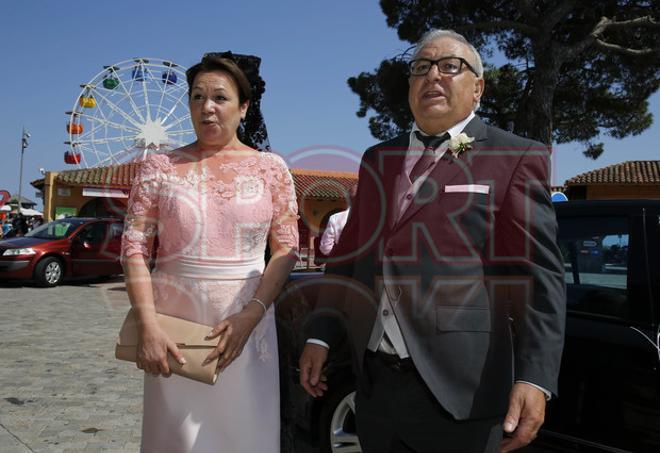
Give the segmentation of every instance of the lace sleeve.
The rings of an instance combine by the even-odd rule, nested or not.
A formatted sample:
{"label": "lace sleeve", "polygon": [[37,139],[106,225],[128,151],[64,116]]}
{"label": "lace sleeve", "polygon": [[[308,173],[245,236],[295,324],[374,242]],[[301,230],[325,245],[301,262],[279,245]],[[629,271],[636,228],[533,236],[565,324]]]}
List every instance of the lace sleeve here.
{"label": "lace sleeve", "polygon": [[126,258],[139,253],[148,259],[151,255],[154,240],[158,227],[158,199],[161,186],[161,179],[164,155],[150,155],[140,165],[132,185],[127,207],[127,212],[122,240],[122,258]]}
{"label": "lace sleeve", "polygon": [[270,247],[273,252],[278,249],[284,247],[297,251],[299,243],[298,224],[298,209],[294,184],[292,177],[286,164],[281,157],[273,153],[269,153],[273,163],[271,175],[271,189],[273,208],[273,214],[270,233]]}

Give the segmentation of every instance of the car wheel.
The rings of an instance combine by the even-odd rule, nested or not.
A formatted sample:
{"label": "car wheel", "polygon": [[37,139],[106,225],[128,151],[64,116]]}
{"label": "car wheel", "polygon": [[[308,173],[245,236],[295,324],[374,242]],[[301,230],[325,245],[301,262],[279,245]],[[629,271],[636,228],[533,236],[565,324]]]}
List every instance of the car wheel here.
{"label": "car wheel", "polygon": [[320,434],[319,438],[320,444],[320,451],[323,453],[361,453],[362,449],[359,442],[356,429],[355,416],[355,393],[353,386],[346,386],[341,389],[330,396],[322,408],[319,420],[319,424]]}
{"label": "car wheel", "polygon": [[45,287],[53,287],[59,284],[63,280],[64,270],[63,263],[58,258],[52,257],[46,257],[37,263],[35,270],[35,279],[38,286]]}

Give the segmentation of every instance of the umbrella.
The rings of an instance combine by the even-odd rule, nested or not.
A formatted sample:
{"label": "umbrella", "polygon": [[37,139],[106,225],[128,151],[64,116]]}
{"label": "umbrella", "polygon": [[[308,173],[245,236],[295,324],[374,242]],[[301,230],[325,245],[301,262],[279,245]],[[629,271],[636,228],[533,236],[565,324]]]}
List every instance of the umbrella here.
{"label": "umbrella", "polygon": [[21,213],[26,216],[42,216],[44,215],[40,212],[36,210],[32,209],[21,208]]}
{"label": "umbrella", "polygon": [[10,212],[12,208],[8,205],[4,205],[0,207],[0,212]]}

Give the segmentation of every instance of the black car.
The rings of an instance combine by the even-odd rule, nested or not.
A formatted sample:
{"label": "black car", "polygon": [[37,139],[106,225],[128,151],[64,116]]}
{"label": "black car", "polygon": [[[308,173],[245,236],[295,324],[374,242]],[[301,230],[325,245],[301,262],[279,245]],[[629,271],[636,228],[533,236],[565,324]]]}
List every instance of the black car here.
{"label": "black car", "polygon": [[[659,452],[660,446],[660,200],[619,200],[615,201],[572,201],[555,204],[559,228],[559,243],[565,263],[567,291],[567,315],[566,338],[559,383],[559,397],[548,404],[545,424],[536,441],[524,450],[530,452],[564,451]],[[294,273],[277,307],[281,365],[284,431],[283,442],[288,451],[294,452],[296,440],[302,435],[322,452],[360,452],[353,412],[353,383],[348,346],[332,352],[327,369],[329,391],[320,399],[310,398],[298,384],[297,361],[304,345],[303,326],[317,299],[316,274]]]}

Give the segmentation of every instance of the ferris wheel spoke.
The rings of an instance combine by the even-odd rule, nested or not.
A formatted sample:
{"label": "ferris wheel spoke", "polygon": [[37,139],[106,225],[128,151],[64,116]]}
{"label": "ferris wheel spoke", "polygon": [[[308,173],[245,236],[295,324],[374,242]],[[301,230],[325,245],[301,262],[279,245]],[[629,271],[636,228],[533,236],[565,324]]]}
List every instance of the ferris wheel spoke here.
{"label": "ferris wheel spoke", "polygon": [[[135,134],[139,133],[140,129],[135,127],[131,128],[128,126],[116,123],[112,122],[118,125],[118,129]],[[99,110],[99,113],[104,121],[109,121],[106,116],[103,110]]]}
{"label": "ferris wheel spoke", "polygon": [[121,116],[134,126],[139,129],[141,125],[134,120],[134,119],[118,106],[107,97],[105,96],[97,90],[95,91],[101,99],[103,99],[110,109]]}
{"label": "ferris wheel spoke", "polygon": [[96,158],[96,166],[100,166],[104,165],[108,163],[119,163],[118,156],[120,155],[117,153],[113,153],[107,152],[97,151],[93,153]]}
{"label": "ferris wheel spoke", "polygon": [[178,125],[184,123],[185,121],[190,119],[190,115],[188,114],[179,118],[166,126],[163,126],[166,131],[167,131],[173,127]]}
{"label": "ferris wheel spoke", "polygon": [[81,142],[93,139],[93,138],[97,132],[103,128],[104,126],[103,124],[99,124],[97,125],[96,125],[90,130],[81,135],[77,136],[75,142]]}
{"label": "ferris wheel spoke", "polygon": [[[109,143],[113,143],[122,142],[127,140],[127,137],[106,137],[104,138],[94,139],[77,142],[77,143],[81,143],[95,145],[101,145]],[[131,140],[132,142],[132,139],[128,139]]]}
{"label": "ferris wheel spoke", "polygon": [[140,62],[139,65],[140,70],[142,73],[142,80],[141,82],[144,99],[144,104],[146,108],[147,121],[151,121],[151,109],[148,92],[147,85],[147,79],[150,75],[150,71],[149,74],[143,62]]}
{"label": "ferris wheel spoke", "polygon": [[131,127],[125,124],[118,123],[108,120],[102,112],[100,113],[102,118],[93,115],[89,115],[82,112],[78,114],[81,118],[84,118],[91,122],[98,122],[102,123],[106,126],[111,126],[117,129],[123,130],[129,132],[139,133],[140,130],[137,128]]}
{"label": "ferris wheel spoke", "polygon": [[179,98],[173,103],[172,107],[161,121],[161,124],[164,124],[171,115],[173,114],[177,107],[181,102],[183,98],[183,97],[187,95],[187,91],[185,89]]}
{"label": "ferris wheel spoke", "polygon": [[80,152],[79,153],[81,156],[81,164],[84,163],[86,167],[90,160],[87,156],[94,156],[98,162],[98,154],[99,154],[95,148],[86,146],[78,143],[73,148]]}
{"label": "ferris wheel spoke", "polygon": [[[99,114],[103,117],[103,120],[109,121],[106,115],[103,111],[102,109],[98,109]],[[131,132],[135,134],[139,133],[142,130],[138,127],[131,128]],[[121,103],[124,102],[124,98],[120,99],[119,100],[119,105],[116,101],[114,104],[117,108],[121,108]],[[120,129],[121,127],[122,125],[120,125]],[[127,126],[123,125],[126,127],[129,127]],[[114,123],[117,124],[119,123]]]}
{"label": "ferris wheel spoke", "polygon": [[[98,139],[95,139],[96,133],[102,130],[106,130],[106,136],[103,138],[98,140],[108,141],[107,134],[107,127],[106,129],[102,123],[98,125],[94,126],[91,130],[80,136],[79,136],[77,141],[82,143],[87,142],[92,142]],[[130,131],[129,129],[130,135],[130,139],[131,139],[138,134],[134,131]],[[122,137],[114,137],[114,139],[124,139],[128,137],[120,136]],[[101,119],[96,118],[100,123]]]}
{"label": "ferris wheel spoke", "polygon": [[157,110],[157,115],[161,111],[166,92],[167,85],[165,81],[169,79],[172,69],[171,67],[168,67],[165,79],[164,78],[163,83],[161,89],[161,94]]}
{"label": "ferris wheel spoke", "polygon": [[125,148],[113,154],[104,159],[104,162],[111,162],[117,164],[127,163],[131,160],[131,156],[135,156],[140,153],[142,153],[142,150],[135,148]]}
{"label": "ferris wheel spoke", "polygon": [[169,132],[167,133],[168,137],[175,136],[185,135],[192,134],[194,133],[194,129],[185,129],[183,130],[178,130],[173,132]]}
{"label": "ferris wheel spoke", "polygon": [[[163,104],[166,94],[170,99],[170,97],[174,98],[173,94],[180,90],[187,91],[182,85],[172,84],[170,85],[164,81],[161,87],[162,89],[157,112],[159,113],[162,109]],[[172,66],[168,66],[166,73],[165,80],[170,80],[170,75],[172,74],[176,75],[172,68]]]}
{"label": "ferris wheel spoke", "polygon": [[115,155],[108,155],[108,156],[98,160],[97,165],[100,166],[105,166],[110,165],[119,164],[122,162],[116,158],[115,159]]}
{"label": "ferris wheel spoke", "polygon": [[121,78],[116,72],[113,66],[112,72],[119,81],[119,85],[122,89],[125,94],[134,113],[141,120],[139,121],[145,122],[145,120],[137,105],[134,101],[128,90],[126,88],[125,83]]}
{"label": "ferris wheel spoke", "polygon": [[172,148],[172,149],[187,145],[190,144],[185,142],[177,140],[173,140],[168,143]]}
{"label": "ferris wheel spoke", "polygon": [[[131,80],[130,87],[127,93],[127,97],[132,100],[133,100],[133,88],[135,84],[136,80],[131,71]],[[146,119],[140,114],[141,121],[146,122]],[[135,108],[139,111],[139,106],[138,108],[136,104]],[[136,69],[137,66],[132,67]]]}

